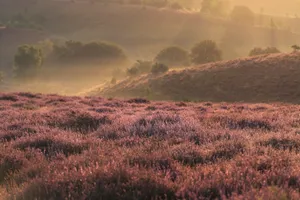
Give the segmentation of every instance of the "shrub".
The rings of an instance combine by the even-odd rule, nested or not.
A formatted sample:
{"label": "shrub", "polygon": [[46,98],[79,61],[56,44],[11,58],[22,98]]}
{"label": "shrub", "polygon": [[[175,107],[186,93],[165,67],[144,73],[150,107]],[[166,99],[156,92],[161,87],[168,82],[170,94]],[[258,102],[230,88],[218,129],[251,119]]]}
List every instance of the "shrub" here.
{"label": "shrub", "polygon": [[164,65],[166,64],[159,63],[157,63],[153,65],[151,71],[152,74],[160,74],[165,73],[169,70],[168,66]]}
{"label": "shrub", "polygon": [[38,70],[42,65],[43,61],[43,57],[41,49],[37,47],[29,45],[23,45],[18,48],[18,49],[16,54],[14,58],[15,70],[16,76],[19,78],[31,78],[35,76],[37,74]]}
{"label": "shrub", "polygon": [[211,62],[220,61],[221,59],[222,52],[221,51],[217,46],[215,42],[211,40],[206,40],[197,44],[192,48],[191,53],[191,61],[195,64],[202,64]]}
{"label": "shrub", "polygon": [[162,63],[169,66],[177,66],[188,65],[189,63],[189,59],[188,52],[181,48],[179,47],[173,46],[164,49],[159,52],[155,59],[156,62]]}
{"label": "shrub", "polygon": [[266,54],[280,53],[280,51],[275,47],[268,47],[264,49],[257,47],[253,49],[252,49],[249,54],[249,56],[254,56]]}

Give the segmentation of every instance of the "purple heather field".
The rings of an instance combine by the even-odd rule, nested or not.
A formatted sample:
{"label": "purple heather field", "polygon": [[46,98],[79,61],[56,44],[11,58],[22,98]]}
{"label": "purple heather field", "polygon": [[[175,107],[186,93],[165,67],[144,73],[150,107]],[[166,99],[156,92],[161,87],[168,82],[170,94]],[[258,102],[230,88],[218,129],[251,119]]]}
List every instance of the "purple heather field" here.
{"label": "purple heather field", "polygon": [[60,200],[137,199],[244,199],[248,200],[257,199],[300,199],[300,106],[288,104],[269,104],[223,103],[159,102],[142,99],[120,100],[95,97],[70,97],[25,93],[1,93],[0,98],[0,194],[3,199],[30,200]]}

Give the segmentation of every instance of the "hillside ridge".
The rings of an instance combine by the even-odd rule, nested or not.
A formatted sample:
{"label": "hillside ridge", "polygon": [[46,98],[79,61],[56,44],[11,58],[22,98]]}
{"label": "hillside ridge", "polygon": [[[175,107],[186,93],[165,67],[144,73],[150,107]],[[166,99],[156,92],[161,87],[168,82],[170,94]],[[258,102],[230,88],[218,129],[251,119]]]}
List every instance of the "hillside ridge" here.
{"label": "hillside ridge", "polygon": [[201,101],[256,102],[276,102],[281,101],[291,103],[300,103],[300,97],[299,87],[300,83],[300,55],[297,51],[296,53],[284,53],[243,58],[201,65],[181,70],[172,70],[161,76],[145,75],[132,79],[129,78],[119,82],[115,85],[105,87],[100,90],[95,90],[88,95],[96,95],[111,97],[123,97],[128,98],[136,96],[143,97],[147,97],[151,99],[166,100],[192,100]]}

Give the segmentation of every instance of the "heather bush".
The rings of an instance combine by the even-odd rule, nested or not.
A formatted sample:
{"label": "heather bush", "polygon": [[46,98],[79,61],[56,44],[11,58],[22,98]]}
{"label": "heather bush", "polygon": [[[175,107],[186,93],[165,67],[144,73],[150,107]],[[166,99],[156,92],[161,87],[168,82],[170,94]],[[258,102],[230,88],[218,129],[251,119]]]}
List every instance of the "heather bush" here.
{"label": "heather bush", "polygon": [[286,138],[271,138],[266,141],[260,142],[260,144],[265,146],[269,146],[275,149],[282,150],[286,150],[300,152],[300,141],[295,140]]}
{"label": "heather bush", "polygon": [[146,104],[149,104],[151,102],[149,100],[141,98],[135,98],[133,99],[128,100],[129,103]]}
{"label": "heather bush", "polygon": [[94,116],[88,113],[82,113],[78,114],[74,113],[70,112],[72,113],[68,113],[68,118],[58,122],[50,122],[50,126],[51,125],[57,126],[65,130],[70,130],[78,132],[85,134],[92,132],[98,129],[101,125],[105,124],[109,124],[111,123],[110,119],[106,116],[98,116],[96,115]]}
{"label": "heather bush", "polygon": [[24,166],[29,164],[27,160],[23,154],[21,152],[13,150],[9,148],[3,149],[1,146],[0,163],[0,183],[4,183],[3,182],[8,176],[24,167]]}
{"label": "heather bush", "polygon": [[205,163],[205,155],[202,155],[202,154],[197,147],[196,147],[191,144],[181,144],[177,146],[176,146],[171,150],[171,154],[174,160],[175,160],[183,164],[183,165],[194,166],[198,164],[202,164]]}
{"label": "heather bush", "polygon": [[27,148],[31,148],[40,150],[46,157],[51,157],[55,156],[60,153],[62,153],[66,156],[68,156],[74,154],[79,154],[88,147],[87,145],[82,142],[78,142],[74,143],[71,141],[62,141],[52,137],[44,137],[38,136],[36,137],[26,138],[18,142],[15,146],[18,149],[22,150],[26,150]]}

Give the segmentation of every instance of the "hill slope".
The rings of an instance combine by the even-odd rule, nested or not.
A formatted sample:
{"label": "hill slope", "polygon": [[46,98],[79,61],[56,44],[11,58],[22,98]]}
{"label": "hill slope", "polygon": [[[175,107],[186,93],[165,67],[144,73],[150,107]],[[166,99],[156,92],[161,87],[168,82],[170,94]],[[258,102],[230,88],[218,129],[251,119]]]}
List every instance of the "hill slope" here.
{"label": "hill slope", "polygon": [[158,76],[148,75],[132,79],[125,80],[113,86],[104,88],[102,91],[94,91],[93,95],[98,95],[122,97],[131,97],[135,96],[146,97],[154,99],[192,100],[209,101],[229,101],[266,102],[279,101],[296,103],[300,102],[300,53],[292,53],[290,54],[280,54],[266,55],[255,57],[251,57],[203,65],[179,71],[172,71],[164,75]]}

